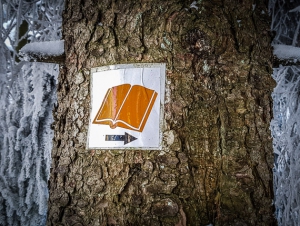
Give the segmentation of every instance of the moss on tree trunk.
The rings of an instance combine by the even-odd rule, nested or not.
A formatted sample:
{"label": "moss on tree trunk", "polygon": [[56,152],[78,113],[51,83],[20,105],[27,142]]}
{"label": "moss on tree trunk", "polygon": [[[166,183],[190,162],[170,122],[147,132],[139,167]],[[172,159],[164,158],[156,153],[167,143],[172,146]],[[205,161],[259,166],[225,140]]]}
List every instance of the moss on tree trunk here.
{"label": "moss on tree trunk", "polygon": [[[63,32],[65,41],[66,59],[65,66],[61,71],[58,87],[58,103],[54,113],[55,117],[55,134],[53,152],[53,164],[51,174],[48,225],[206,225],[210,223],[217,225],[274,225],[272,201],[272,170],[273,164],[272,143],[269,128],[269,123],[272,116],[271,93],[274,83],[271,77],[271,64],[272,54],[269,31],[269,19],[266,6],[262,1],[206,0],[196,2],[175,0],[169,1],[148,0],[106,1],[87,0],[79,2],[66,0],[64,16]],[[167,66],[164,136],[163,151],[150,151],[85,150],[90,110],[90,68],[111,64],[130,63],[134,62],[165,62]]]}

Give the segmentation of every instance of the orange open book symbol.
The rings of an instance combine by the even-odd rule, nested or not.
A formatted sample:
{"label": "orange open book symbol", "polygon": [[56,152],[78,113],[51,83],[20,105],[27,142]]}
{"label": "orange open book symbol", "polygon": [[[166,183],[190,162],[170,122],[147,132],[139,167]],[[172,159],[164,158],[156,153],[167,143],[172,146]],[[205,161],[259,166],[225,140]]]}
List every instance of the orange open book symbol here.
{"label": "orange open book symbol", "polygon": [[109,125],[112,129],[118,127],[126,128],[127,129],[142,132],[146,123],[155,101],[158,94],[155,91],[139,85],[122,84],[108,89],[101,106],[96,116],[93,121],[93,124],[104,124]]}

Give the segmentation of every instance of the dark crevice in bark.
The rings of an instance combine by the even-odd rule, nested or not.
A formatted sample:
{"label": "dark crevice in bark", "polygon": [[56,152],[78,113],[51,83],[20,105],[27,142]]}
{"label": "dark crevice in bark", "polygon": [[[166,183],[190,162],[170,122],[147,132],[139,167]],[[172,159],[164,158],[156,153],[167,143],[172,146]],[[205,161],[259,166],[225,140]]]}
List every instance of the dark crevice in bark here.
{"label": "dark crevice in bark", "polygon": [[109,28],[113,35],[115,43],[115,47],[119,47],[120,44],[117,32],[116,33],[117,23],[117,15],[119,14],[115,13],[114,14],[114,20],[113,22],[114,26],[109,26]]}
{"label": "dark crevice in bark", "polygon": [[89,46],[93,39],[97,28],[97,25],[98,27],[100,22],[97,21],[101,21],[101,13],[99,12],[97,16],[97,19],[95,23],[94,21],[94,25],[90,33],[89,40],[86,42],[85,47],[87,51],[89,48]]}
{"label": "dark crevice in bark", "polygon": [[80,0],[79,7],[76,9],[79,9],[79,11],[82,17],[80,18],[77,19],[85,19],[85,23],[87,24],[87,18],[84,18],[84,12],[85,0]]}
{"label": "dark crevice in bark", "polygon": [[59,209],[59,213],[58,220],[59,222],[63,222],[64,216],[65,216],[65,212],[66,208],[63,206],[62,205]]}
{"label": "dark crevice in bark", "polygon": [[117,48],[119,46],[119,42],[116,31],[115,30],[113,27],[109,27],[114,37],[115,45]]}
{"label": "dark crevice in bark", "polygon": [[230,12],[226,12],[226,10],[228,10],[225,4],[225,1],[222,1],[223,7],[222,5],[223,12],[227,22],[228,22],[230,31],[231,33],[231,35],[234,41],[234,46],[237,52],[240,53],[240,46],[239,41],[237,35],[236,27],[234,21],[236,20],[232,17],[234,17]]}
{"label": "dark crevice in bark", "polygon": [[142,13],[141,18],[142,22],[141,29],[140,40],[143,48],[144,48],[142,53],[145,54],[147,54],[148,50],[147,45],[146,47],[145,36],[145,25],[146,27],[144,20],[145,20],[144,17],[145,17],[144,13]]}
{"label": "dark crevice in bark", "polygon": [[61,139],[57,140],[56,144],[56,148],[59,148],[61,144],[61,140],[59,140]]}
{"label": "dark crevice in bark", "polygon": [[235,48],[236,49],[239,54],[240,52],[240,47],[239,42],[237,37],[237,33],[234,22],[232,21],[232,17],[230,22],[229,20],[230,25],[230,29],[232,36],[234,40]]}
{"label": "dark crevice in bark", "polygon": [[[254,49],[254,44],[253,44],[249,46],[249,51],[248,53],[249,63],[251,66],[253,58],[252,56]],[[251,73],[251,69],[249,69],[249,73]]]}

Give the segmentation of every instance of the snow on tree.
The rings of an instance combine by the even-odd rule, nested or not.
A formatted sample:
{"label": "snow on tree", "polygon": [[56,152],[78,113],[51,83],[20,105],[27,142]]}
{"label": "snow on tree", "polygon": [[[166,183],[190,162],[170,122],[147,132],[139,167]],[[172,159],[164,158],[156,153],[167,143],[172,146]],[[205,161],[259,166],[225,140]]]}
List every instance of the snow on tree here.
{"label": "snow on tree", "polygon": [[19,53],[20,48],[28,42],[55,41],[61,39],[61,15],[63,8],[64,0],[36,0],[32,1],[16,0],[0,0],[0,8],[1,12],[0,19],[1,30],[0,43],[0,147],[0,225],[45,225],[47,212],[48,189],[47,184],[50,168],[53,131],[50,129],[52,121],[52,110],[56,100],[56,85],[59,66],[54,64],[28,63],[22,62],[22,57]]}

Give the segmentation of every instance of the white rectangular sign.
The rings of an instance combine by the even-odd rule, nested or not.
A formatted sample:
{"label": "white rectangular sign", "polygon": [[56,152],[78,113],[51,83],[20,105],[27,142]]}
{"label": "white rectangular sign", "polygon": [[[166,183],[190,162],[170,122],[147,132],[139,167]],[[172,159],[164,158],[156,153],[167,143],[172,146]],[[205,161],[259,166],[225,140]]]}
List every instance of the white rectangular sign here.
{"label": "white rectangular sign", "polygon": [[162,135],[163,115],[165,84],[165,64],[161,63],[143,63],[139,64],[123,64],[92,68],[91,73],[91,109],[87,147],[89,149],[161,149],[162,145]]}

